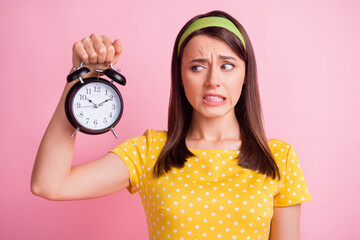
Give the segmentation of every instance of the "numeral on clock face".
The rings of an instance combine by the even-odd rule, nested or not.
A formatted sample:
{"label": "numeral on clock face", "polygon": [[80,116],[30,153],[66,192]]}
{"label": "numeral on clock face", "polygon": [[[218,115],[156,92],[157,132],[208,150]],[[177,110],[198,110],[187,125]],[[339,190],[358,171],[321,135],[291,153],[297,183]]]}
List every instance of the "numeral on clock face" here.
{"label": "numeral on clock face", "polygon": [[111,85],[95,81],[97,82],[92,82],[86,83],[81,87],[78,90],[73,99],[72,106],[72,111],[75,118],[78,123],[88,129],[95,130],[107,129],[112,126],[118,119],[122,111],[122,107],[120,97],[118,93]]}
{"label": "numeral on clock face", "polygon": [[[101,92],[101,87],[99,85],[95,85],[94,88],[94,92]],[[105,92],[105,94],[106,94],[106,93]]]}

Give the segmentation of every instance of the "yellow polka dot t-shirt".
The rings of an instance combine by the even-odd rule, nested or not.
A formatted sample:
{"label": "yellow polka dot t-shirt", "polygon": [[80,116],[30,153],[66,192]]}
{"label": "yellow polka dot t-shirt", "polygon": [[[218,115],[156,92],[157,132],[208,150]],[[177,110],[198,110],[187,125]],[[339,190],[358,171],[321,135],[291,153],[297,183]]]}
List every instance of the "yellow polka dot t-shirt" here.
{"label": "yellow polka dot t-shirt", "polygon": [[127,190],[133,194],[139,192],[146,215],[149,239],[176,239],[180,240],[195,239],[268,239],[271,220],[274,206],[289,206],[311,200],[296,153],[291,145],[275,138],[269,142],[269,146],[280,171],[281,176],[280,180],[271,178],[252,170],[246,169],[236,165],[239,151],[211,149],[189,149],[195,156],[187,159],[184,167],[180,169],[174,168],[159,178],[153,178],[153,167],[167,139],[166,131],[147,130],[144,135],[128,140],[111,151],[116,154],[124,161],[129,170],[131,183]]}

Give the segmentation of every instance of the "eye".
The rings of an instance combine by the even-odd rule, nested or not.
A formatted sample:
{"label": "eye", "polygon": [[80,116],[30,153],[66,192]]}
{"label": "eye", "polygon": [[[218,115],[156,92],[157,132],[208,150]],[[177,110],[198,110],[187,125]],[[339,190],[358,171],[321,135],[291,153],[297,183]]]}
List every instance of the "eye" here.
{"label": "eye", "polygon": [[191,70],[195,72],[202,71],[200,70],[204,69],[204,67],[200,65],[195,65],[191,67]]}
{"label": "eye", "polygon": [[226,63],[222,65],[221,68],[221,69],[229,71],[233,69],[235,67],[234,64],[228,63]]}

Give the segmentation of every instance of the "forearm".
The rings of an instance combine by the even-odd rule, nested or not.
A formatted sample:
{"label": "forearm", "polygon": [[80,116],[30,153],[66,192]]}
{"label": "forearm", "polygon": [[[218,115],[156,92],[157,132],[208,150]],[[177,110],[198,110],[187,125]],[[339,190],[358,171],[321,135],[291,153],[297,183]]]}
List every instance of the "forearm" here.
{"label": "forearm", "polygon": [[66,94],[73,84],[67,84],[65,88],[62,96],[44,135],[39,147],[35,161],[32,175],[31,186],[32,192],[37,195],[47,198],[54,198],[57,193],[61,190],[61,187],[71,170],[74,149],[75,137],[71,138],[70,136],[74,129],[68,121],[65,114],[64,106]]}

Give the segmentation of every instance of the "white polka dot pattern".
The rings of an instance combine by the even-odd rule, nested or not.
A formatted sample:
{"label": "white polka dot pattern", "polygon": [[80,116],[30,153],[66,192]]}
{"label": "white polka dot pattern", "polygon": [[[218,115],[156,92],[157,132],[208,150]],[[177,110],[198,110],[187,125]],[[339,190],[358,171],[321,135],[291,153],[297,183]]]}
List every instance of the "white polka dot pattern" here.
{"label": "white polka dot pattern", "polygon": [[166,132],[162,131],[148,130],[143,136],[131,139],[123,143],[112,151],[120,157],[129,168],[131,186],[128,187],[129,192],[133,194],[137,192],[140,194],[147,219],[149,239],[268,239],[271,220],[274,206],[287,206],[311,200],[296,153],[291,145],[277,139],[270,140],[269,146],[279,167],[281,179],[273,179],[255,171],[249,170],[236,165],[239,152],[213,149],[190,149],[196,156],[188,159],[183,169],[172,169],[165,175],[155,180],[152,176],[152,169],[166,141]]}

